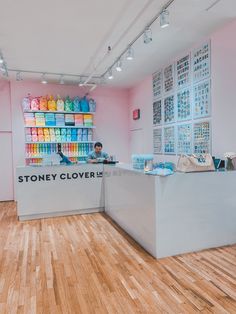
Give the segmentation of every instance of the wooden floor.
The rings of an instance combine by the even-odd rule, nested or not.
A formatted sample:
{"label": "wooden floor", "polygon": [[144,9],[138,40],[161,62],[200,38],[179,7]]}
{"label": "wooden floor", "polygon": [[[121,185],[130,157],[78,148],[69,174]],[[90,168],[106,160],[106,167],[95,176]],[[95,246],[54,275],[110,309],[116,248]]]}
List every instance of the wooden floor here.
{"label": "wooden floor", "polygon": [[99,313],[201,313],[236,313],[236,246],[232,246],[168,258],[157,261],[148,254],[102,214],[81,215],[24,222],[17,222],[15,206],[14,202],[0,203],[0,314],[7,313]]}

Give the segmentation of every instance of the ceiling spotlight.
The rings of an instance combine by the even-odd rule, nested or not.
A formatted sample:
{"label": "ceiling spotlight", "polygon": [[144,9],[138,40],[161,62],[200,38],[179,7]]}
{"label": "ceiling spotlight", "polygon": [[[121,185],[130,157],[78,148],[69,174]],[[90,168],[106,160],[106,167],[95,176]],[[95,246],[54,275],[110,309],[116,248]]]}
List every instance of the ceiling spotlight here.
{"label": "ceiling spotlight", "polygon": [[170,23],[169,20],[169,11],[165,9],[165,10],[162,11],[160,15],[160,27],[163,28],[168,27]]}
{"label": "ceiling spotlight", "polygon": [[108,79],[111,80],[114,78],[113,75],[111,68],[108,72]]}
{"label": "ceiling spotlight", "polygon": [[42,83],[43,84],[47,84],[48,83],[45,77],[45,74],[42,74],[41,84]]}
{"label": "ceiling spotlight", "polygon": [[122,70],[122,63],[120,59],[117,61],[116,68],[116,70],[119,72],[123,71]]}
{"label": "ceiling spotlight", "polygon": [[148,27],[147,27],[144,32],[143,36],[143,40],[145,44],[147,44],[151,42],[152,40],[152,32],[150,28]]}
{"label": "ceiling spotlight", "polygon": [[134,58],[134,51],[132,47],[129,47],[127,51],[127,54],[126,59],[129,60],[133,60]]}
{"label": "ceiling spotlight", "polygon": [[61,74],[60,81],[59,83],[62,85],[66,84],[65,83],[63,74],[62,76]]}
{"label": "ceiling spotlight", "polygon": [[21,75],[21,72],[17,72],[16,75],[16,81],[22,81],[23,79]]}

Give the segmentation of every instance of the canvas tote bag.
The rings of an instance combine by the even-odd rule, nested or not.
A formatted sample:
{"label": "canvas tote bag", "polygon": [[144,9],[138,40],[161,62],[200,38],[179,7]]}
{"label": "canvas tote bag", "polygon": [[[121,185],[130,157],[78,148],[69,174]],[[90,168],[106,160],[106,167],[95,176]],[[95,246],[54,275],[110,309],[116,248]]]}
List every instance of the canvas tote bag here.
{"label": "canvas tote bag", "polygon": [[214,171],[215,169],[214,163],[211,155],[209,154],[204,154],[200,155],[180,155],[177,166],[177,171],[182,172],[195,172],[210,171]]}

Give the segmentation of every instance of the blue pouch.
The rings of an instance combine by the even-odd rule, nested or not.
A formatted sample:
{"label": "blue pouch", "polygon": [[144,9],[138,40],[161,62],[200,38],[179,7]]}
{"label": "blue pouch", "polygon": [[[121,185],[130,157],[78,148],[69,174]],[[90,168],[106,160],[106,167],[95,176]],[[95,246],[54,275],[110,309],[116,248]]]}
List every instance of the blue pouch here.
{"label": "blue pouch", "polygon": [[81,110],[80,100],[78,96],[76,96],[73,101],[74,107],[74,111],[76,112],[80,112]]}
{"label": "blue pouch", "polygon": [[80,105],[82,113],[83,112],[89,112],[89,104],[87,98],[86,100],[86,96],[84,97],[80,100]]}
{"label": "blue pouch", "polygon": [[95,100],[91,98],[89,101],[89,108],[90,112],[95,112],[96,110],[96,104]]}

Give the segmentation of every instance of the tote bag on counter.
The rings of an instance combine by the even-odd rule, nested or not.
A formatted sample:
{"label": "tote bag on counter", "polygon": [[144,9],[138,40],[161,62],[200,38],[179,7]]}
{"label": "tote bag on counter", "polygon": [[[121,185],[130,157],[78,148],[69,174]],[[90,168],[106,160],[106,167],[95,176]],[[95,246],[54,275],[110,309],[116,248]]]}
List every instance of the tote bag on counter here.
{"label": "tote bag on counter", "polygon": [[177,171],[182,172],[197,172],[210,171],[214,171],[215,169],[214,163],[211,155],[209,154],[203,154],[201,155],[189,155],[191,156],[185,155],[180,155],[177,166]]}

